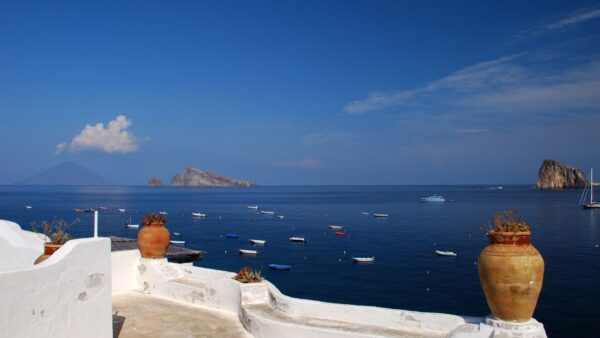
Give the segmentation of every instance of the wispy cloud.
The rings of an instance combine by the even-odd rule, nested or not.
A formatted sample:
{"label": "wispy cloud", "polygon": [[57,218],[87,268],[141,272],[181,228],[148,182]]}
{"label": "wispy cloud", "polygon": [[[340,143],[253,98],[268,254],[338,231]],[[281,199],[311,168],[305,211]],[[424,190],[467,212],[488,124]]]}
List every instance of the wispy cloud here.
{"label": "wispy cloud", "polygon": [[482,128],[462,128],[457,129],[454,129],[453,132],[459,134],[476,134],[488,132],[488,129]]}
{"label": "wispy cloud", "polygon": [[138,147],[138,142],[134,135],[127,130],[131,125],[131,121],[125,115],[120,115],[108,123],[105,128],[104,123],[98,123],[94,126],[90,125],[86,125],[82,131],[77,135],[73,139],[70,143],[65,142],[61,143],[56,146],[56,154],[58,155],[68,148],[69,150],[76,151],[95,150],[110,153],[129,153],[137,151]]}
{"label": "wispy cloud", "polygon": [[320,160],[315,158],[306,158],[308,159],[296,160],[292,160],[280,161],[276,164],[281,167],[290,168],[313,169],[320,169],[325,167],[324,163]]}
{"label": "wispy cloud", "polygon": [[357,136],[354,134],[343,132],[316,132],[308,134],[303,137],[303,141],[304,145],[309,146],[317,146],[325,144],[337,144],[335,145],[344,144],[350,144]]}
{"label": "wispy cloud", "polygon": [[568,29],[575,25],[580,24],[595,19],[600,18],[600,8],[590,8],[580,9],[565,16],[560,19],[530,27],[516,33],[514,39],[521,40],[538,37],[554,31],[560,31]]}
{"label": "wispy cloud", "polygon": [[407,90],[384,92],[371,92],[367,98],[348,103],[344,109],[348,114],[357,115],[394,106],[409,106],[422,104],[423,100],[433,95],[439,95],[445,93],[467,93],[481,90],[483,88],[492,88],[520,82],[528,76],[527,69],[511,61],[526,55],[526,53],[504,56],[494,60],[484,61],[461,69],[449,75],[431,82],[423,87]]}

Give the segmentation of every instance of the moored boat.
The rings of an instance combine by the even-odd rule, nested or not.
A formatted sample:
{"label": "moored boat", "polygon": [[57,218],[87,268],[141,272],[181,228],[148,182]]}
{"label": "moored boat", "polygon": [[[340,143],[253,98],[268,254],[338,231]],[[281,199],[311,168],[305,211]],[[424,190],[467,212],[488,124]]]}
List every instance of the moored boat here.
{"label": "moored boat", "polygon": [[363,212],[365,211],[361,212],[361,214],[367,216],[365,215],[369,215],[369,212]]}
{"label": "moored boat", "polygon": [[186,242],[183,240],[170,240],[170,244],[177,244],[184,245]]}
{"label": "moored boat", "polygon": [[123,208],[121,208],[116,209],[120,212],[124,212],[127,210]]}
{"label": "moored boat", "polygon": [[339,230],[343,229],[343,226],[339,225],[330,225],[329,228],[333,230]]}
{"label": "moored boat", "polygon": [[175,236],[179,236],[182,234],[179,232],[173,232],[173,235]]}
{"label": "moored boat", "polygon": [[376,213],[372,215],[377,218],[382,218],[389,217],[389,215],[385,213]]}
{"label": "moored boat", "polygon": [[167,215],[169,214],[165,211],[159,211],[158,213],[162,215]]}
{"label": "moored boat", "polygon": [[440,256],[451,256],[455,257],[458,255],[454,252],[450,251],[445,251],[435,250],[436,254]]}
{"label": "moored boat", "polygon": [[364,263],[373,262],[375,261],[375,257],[352,257],[353,261],[359,263]]}
{"label": "moored boat", "polygon": [[266,240],[251,239],[249,240],[251,244],[260,245],[264,245],[266,242]]}
{"label": "moored boat", "polygon": [[252,209],[256,209],[254,210],[258,209],[258,205],[248,205],[247,208]]}
{"label": "moored boat", "polygon": [[275,212],[274,211],[262,210],[259,212],[262,214],[269,215],[273,215]]}
{"label": "moored boat", "polygon": [[[582,194],[580,201],[581,206],[585,209],[593,209],[600,208],[600,202],[594,201],[593,198],[594,191],[593,190],[594,185],[593,180],[593,169],[591,169],[590,172],[590,181],[589,186],[587,183]],[[589,189],[590,197],[589,203],[585,203],[585,198],[587,194],[588,189]]]}
{"label": "moored boat", "polygon": [[306,242],[306,239],[304,237],[298,236],[294,236],[289,238],[291,240],[289,241],[296,242]]}
{"label": "moored boat", "polygon": [[335,234],[337,236],[346,236],[346,232],[344,231],[336,231]]}
{"label": "moored boat", "polygon": [[239,253],[243,255],[257,255],[258,253],[258,251],[256,250],[240,249],[239,248]]}
{"label": "moored boat", "polygon": [[268,264],[269,268],[273,270],[291,270],[291,265],[281,264]]}
{"label": "moored boat", "polygon": [[30,205],[25,205],[25,208],[28,209],[32,209],[32,206]]}
{"label": "moored boat", "polygon": [[73,209],[74,212],[78,212],[79,213],[84,211],[82,210],[84,209],[77,208]]}
{"label": "moored boat", "polygon": [[192,212],[192,216],[195,217],[207,217],[207,214],[206,213],[196,212]]}
{"label": "moored boat", "polygon": [[129,222],[124,225],[127,228],[135,229],[139,228],[140,225],[138,224],[132,224],[131,218],[130,216]]}
{"label": "moored boat", "polygon": [[278,215],[277,218],[282,219],[284,219],[286,217],[282,215]]}

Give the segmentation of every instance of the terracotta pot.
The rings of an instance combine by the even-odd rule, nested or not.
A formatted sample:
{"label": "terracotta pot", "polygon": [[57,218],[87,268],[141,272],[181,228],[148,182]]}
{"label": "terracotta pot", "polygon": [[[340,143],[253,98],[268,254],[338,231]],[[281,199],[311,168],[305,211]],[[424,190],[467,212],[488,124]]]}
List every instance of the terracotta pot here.
{"label": "terracotta pot", "polygon": [[477,263],[480,281],[484,293],[489,307],[494,316],[503,320],[524,322],[532,318],[543,283],[544,265],[543,258],[536,248],[532,246],[530,240],[531,232],[501,232],[489,231],[488,236],[491,243],[482,250]]}
{"label": "terracotta pot", "polygon": [[146,225],[138,232],[138,246],[143,258],[163,258],[165,255],[169,246],[170,240],[170,234],[166,227],[162,224],[152,224]]}
{"label": "terracotta pot", "polygon": [[38,264],[42,262],[52,255],[55,252],[63,246],[63,244],[53,244],[45,243],[44,246],[44,253],[41,255],[35,260],[34,264]]}

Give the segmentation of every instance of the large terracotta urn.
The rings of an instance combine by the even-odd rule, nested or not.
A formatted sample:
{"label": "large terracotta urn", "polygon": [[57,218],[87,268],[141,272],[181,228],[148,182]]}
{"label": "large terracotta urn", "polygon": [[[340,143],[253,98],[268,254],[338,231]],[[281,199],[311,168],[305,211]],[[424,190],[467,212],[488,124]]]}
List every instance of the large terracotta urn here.
{"label": "large terracotta urn", "polygon": [[531,235],[530,231],[522,232],[505,232],[491,231],[487,234],[491,243],[483,249],[479,257],[477,264],[481,285],[491,312],[498,319],[509,321],[525,322],[532,318],[543,283],[544,262],[540,253],[530,242]]}
{"label": "large terracotta urn", "polygon": [[155,223],[144,225],[142,229],[138,233],[138,247],[143,258],[163,258],[165,255],[168,249],[170,241],[170,233],[164,225],[165,224]]}
{"label": "large terracotta urn", "polygon": [[63,244],[55,244],[45,243],[44,246],[44,253],[37,258],[34,263],[34,264],[38,264],[44,261],[49,257],[55,252],[63,246]]}

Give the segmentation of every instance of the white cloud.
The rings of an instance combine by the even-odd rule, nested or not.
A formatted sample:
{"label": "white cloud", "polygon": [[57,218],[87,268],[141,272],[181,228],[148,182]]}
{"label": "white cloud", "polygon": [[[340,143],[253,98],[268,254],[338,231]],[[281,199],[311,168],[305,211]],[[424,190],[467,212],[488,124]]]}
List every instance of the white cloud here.
{"label": "white cloud", "polygon": [[[138,142],[134,135],[126,130],[131,126],[131,121],[125,115],[119,115],[105,127],[103,123],[98,123],[94,126],[90,125],[86,125],[82,131],[77,135],[73,139],[68,145],[69,149],[75,151],[96,150],[108,153],[129,153],[137,151],[138,147]],[[67,148],[67,143],[62,143],[56,146],[56,153],[59,154]]]}
{"label": "white cloud", "polygon": [[518,40],[524,40],[530,38],[538,37],[554,31],[558,31],[567,29],[574,25],[582,23],[593,19],[600,18],[600,8],[585,8],[573,12],[559,20],[531,27],[523,30],[515,34],[515,38]]}

